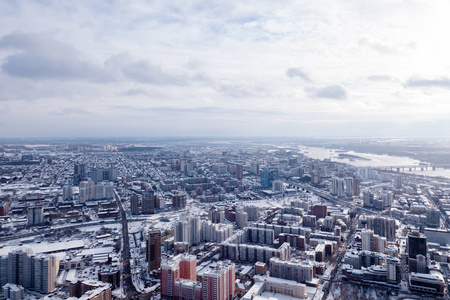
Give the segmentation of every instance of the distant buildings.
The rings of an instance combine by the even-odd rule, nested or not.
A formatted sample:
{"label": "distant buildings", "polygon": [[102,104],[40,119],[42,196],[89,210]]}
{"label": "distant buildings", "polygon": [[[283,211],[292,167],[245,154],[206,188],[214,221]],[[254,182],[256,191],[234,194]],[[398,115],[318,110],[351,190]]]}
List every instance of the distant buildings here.
{"label": "distant buildings", "polygon": [[113,199],[114,195],[114,188],[112,184],[102,183],[96,184],[91,180],[87,181],[80,182],[79,193],[79,203],[85,203],[88,201],[94,201],[102,200]]}
{"label": "distant buildings", "polygon": [[96,183],[106,180],[109,181],[117,181],[117,168],[113,167],[108,167],[110,168],[93,168],[90,173],[91,175],[91,179]]}

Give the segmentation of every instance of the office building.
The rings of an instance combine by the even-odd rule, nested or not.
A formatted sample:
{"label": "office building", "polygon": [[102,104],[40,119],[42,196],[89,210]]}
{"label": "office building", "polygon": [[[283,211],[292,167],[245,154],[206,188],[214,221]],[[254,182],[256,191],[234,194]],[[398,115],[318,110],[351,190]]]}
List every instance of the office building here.
{"label": "office building", "polygon": [[409,271],[419,273],[426,273],[427,265],[427,240],[425,235],[421,233],[417,232],[411,232],[408,236],[407,245],[408,253],[408,257]]}
{"label": "office building", "polygon": [[150,271],[159,269],[161,264],[161,234],[160,230],[149,230],[148,234],[147,243],[147,248],[148,270]]}
{"label": "office building", "polygon": [[272,187],[275,175],[273,170],[266,168],[264,168],[264,169],[260,171],[261,182],[261,186],[264,188],[268,188]]}

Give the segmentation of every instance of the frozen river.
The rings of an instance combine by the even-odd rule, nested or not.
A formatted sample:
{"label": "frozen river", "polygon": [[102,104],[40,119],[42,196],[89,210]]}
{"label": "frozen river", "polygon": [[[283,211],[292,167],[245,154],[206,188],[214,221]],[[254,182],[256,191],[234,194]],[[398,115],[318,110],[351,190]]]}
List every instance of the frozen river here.
{"label": "frozen river", "polygon": [[[395,156],[385,154],[385,155],[372,154],[368,153],[362,153],[351,151],[347,151],[336,149],[329,149],[321,147],[313,147],[299,146],[299,151],[310,158],[319,159],[329,159],[332,161],[344,163],[359,167],[365,167],[369,166],[373,167],[390,166],[394,167],[397,166],[404,166],[419,165],[420,161],[409,157]],[[414,171],[405,170],[404,173],[411,173],[419,175],[436,176],[450,178],[450,169],[437,169],[434,171],[430,169],[423,171],[418,170]],[[352,158],[339,158],[339,154],[351,155],[355,157]]]}

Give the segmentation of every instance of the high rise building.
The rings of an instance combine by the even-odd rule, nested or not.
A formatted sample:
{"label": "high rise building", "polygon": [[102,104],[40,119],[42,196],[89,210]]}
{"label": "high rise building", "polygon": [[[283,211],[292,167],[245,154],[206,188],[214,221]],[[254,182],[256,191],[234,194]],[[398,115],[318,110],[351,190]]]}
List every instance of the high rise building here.
{"label": "high rise building", "polygon": [[353,178],[353,184],[352,182],[353,190],[353,196],[355,196],[359,197],[361,192],[361,183],[359,178]]}
{"label": "high rise building", "polygon": [[294,280],[298,282],[302,282],[311,281],[314,276],[314,264],[310,261],[300,261],[296,260],[284,261],[277,258],[270,258],[270,275],[273,277],[291,280]]}
{"label": "high rise building", "polygon": [[199,216],[196,216],[190,215],[187,220],[188,222],[189,230],[188,228],[189,234],[189,245],[196,245],[200,244],[201,240],[201,221]]}
{"label": "high rise building", "polygon": [[403,185],[402,175],[401,177],[401,175],[397,175],[394,179],[394,188],[397,189],[402,189]]}
{"label": "high rise building", "polygon": [[189,230],[189,223],[186,221],[179,221],[175,223],[174,228],[174,241],[177,242],[184,242],[189,243],[189,235],[190,237]]}
{"label": "high rise building", "polygon": [[172,209],[174,210],[185,209],[186,207],[186,193],[183,191],[178,190],[174,190],[173,192],[172,199]]}
{"label": "high rise building", "polygon": [[236,177],[238,180],[242,180],[243,178],[243,165],[241,164],[237,164],[236,167]]}
{"label": "high rise building", "polygon": [[434,208],[428,208],[426,211],[426,220],[427,226],[432,227],[438,227],[440,226],[440,222],[441,214],[439,210]]}
{"label": "high rise building", "polygon": [[370,191],[364,191],[363,194],[363,206],[366,207],[372,207],[374,202],[374,194]]}
{"label": "high rise building", "polygon": [[7,268],[8,278],[8,282],[20,285],[26,288],[31,288],[31,277],[29,265],[29,258],[32,254],[32,251],[29,249],[20,249],[8,253],[8,264]]}
{"label": "high rise building", "polygon": [[166,260],[161,263],[161,294],[162,298],[170,298],[170,299],[175,297],[181,299],[192,298],[187,295],[183,295],[183,293],[189,293],[189,288],[185,291],[180,291],[180,289],[177,290],[176,283],[182,280],[187,280],[192,282],[196,280],[197,275],[196,272],[196,260],[195,256],[183,255],[181,254],[176,256],[169,260]]}
{"label": "high rise building", "polygon": [[336,196],[339,197],[344,197],[345,195],[345,185],[344,180],[343,178],[333,177],[332,182],[332,188],[331,193]]}
{"label": "high rise building", "polygon": [[244,211],[248,214],[248,220],[251,221],[255,221],[259,219],[259,206],[252,205],[248,205],[244,207]]}
{"label": "high rise building", "polygon": [[95,168],[91,169],[91,179],[96,183],[104,180],[111,181],[117,181],[117,168],[113,167],[108,167],[110,168]]}
{"label": "high rise building", "polygon": [[367,228],[373,230],[375,234],[384,237],[389,241],[394,241],[395,239],[395,233],[396,227],[395,220],[391,218],[387,217],[371,216],[367,216],[366,220],[367,222]]}
{"label": "high rise building", "polygon": [[42,225],[44,221],[44,211],[43,206],[36,206],[34,207],[29,207],[28,210],[28,224],[29,226]]}
{"label": "high rise building", "polygon": [[73,191],[72,187],[68,186],[64,186],[62,190],[62,196],[63,200],[72,200],[73,198]]}
{"label": "high rise building", "polygon": [[185,255],[187,256],[182,256],[179,264],[180,266],[180,278],[192,280],[196,281],[195,280],[197,279],[196,270],[196,257],[192,255]]}
{"label": "high rise building", "polygon": [[161,232],[158,230],[149,230],[148,234],[147,245],[147,251],[148,267],[149,271],[157,269],[159,269],[161,264]]}
{"label": "high rise building", "polygon": [[47,255],[33,255],[31,250],[24,249],[21,249],[10,252],[8,255],[7,268],[8,278],[8,282],[20,285],[26,288],[45,294],[52,292],[56,289],[56,280],[59,269],[59,261],[55,256]]}
{"label": "high rise building", "polygon": [[75,164],[74,167],[74,174],[73,181],[74,185],[77,185],[82,181],[86,179],[86,165],[84,164]]}
{"label": "high rise building", "polygon": [[59,260],[54,256],[39,255],[41,256],[31,256],[31,263],[35,265],[32,266],[33,274],[32,282],[34,283],[34,290],[46,294],[52,292],[56,289],[56,282],[57,276],[59,269]]}
{"label": "high rise building", "polygon": [[155,198],[154,191],[151,189],[150,189],[142,192],[142,213],[145,214],[153,214],[155,211]]}
{"label": "high rise building", "polygon": [[133,194],[131,197],[131,213],[134,215],[139,214],[139,195],[137,194]]}
{"label": "high rise building", "polygon": [[260,175],[260,165],[258,163],[254,162],[252,162],[250,166],[250,172],[254,175]]}
{"label": "high rise building", "polygon": [[202,280],[202,290],[203,300],[226,300],[234,298],[235,288],[235,267],[234,263],[226,262],[219,262],[215,268],[211,268],[207,270],[203,273]]}
{"label": "high rise building", "polygon": [[225,218],[225,213],[224,211],[217,208],[212,208],[209,212],[209,219],[210,219],[212,223],[223,223]]}
{"label": "high rise building", "polygon": [[243,228],[247,226],[248,220],[248,214],[242,210],[238,210],[237,212],[236,210],[236,224],[241,228]]}
{"label": "high rise building", "polygon": [[311,213],[316,216],[317,221],[320,218],[325,218],[327,215],[327,206],[325,205],[315,205],[311,207]]}
{"label": "high rise building", "polygon": [[167,298],[172,299],[174,296],[174,287],[175,283],[179,280],[180,276],[179,263],[174,263],[170,261],[164,261],[161,265],[161,295],[163,299]]}
{"label": "high rise building", "polygon": [[353,178],[349,177],[345,178],[345,196],[348,197],[352,197],[353,195]]}
{"label": "high rise building", "polygon": [[274,180],[272,184],[272,190],[276,192],[280,192],[283,193],[284,191],[284,185],[282,181],[280,180]]}
{"label": "high rise building", "polygon": [[411,232],[408,236],[407,247],[408,251],[408,255],[409,271],[412,272],[417,272],[422,271],[423,268],[418,268],[418,266],[425,258],[425,263],[426,265],[427,251],[426,237],[424,234],[417,232]]}
{"label": "high rise building", "polygon": [[272,185],[274,180],[274,171],[270,169],[266,168],[262,169],[264,170],[260,170],[261,184],[261,186],[265,188],[269,188],[273,186]]}

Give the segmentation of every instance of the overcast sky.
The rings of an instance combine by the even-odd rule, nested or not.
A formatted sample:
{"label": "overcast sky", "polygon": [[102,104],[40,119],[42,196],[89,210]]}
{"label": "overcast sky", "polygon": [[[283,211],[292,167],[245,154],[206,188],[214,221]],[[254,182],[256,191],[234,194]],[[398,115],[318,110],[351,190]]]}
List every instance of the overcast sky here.
{"label": "overcast sky", "polygon": [[185,136],[380,136],[431,137],[450,136],[450,27],[450,1],[262,1],[166,1],[79,1],[29,1],[1,0],[0,8],[0,137]]}

